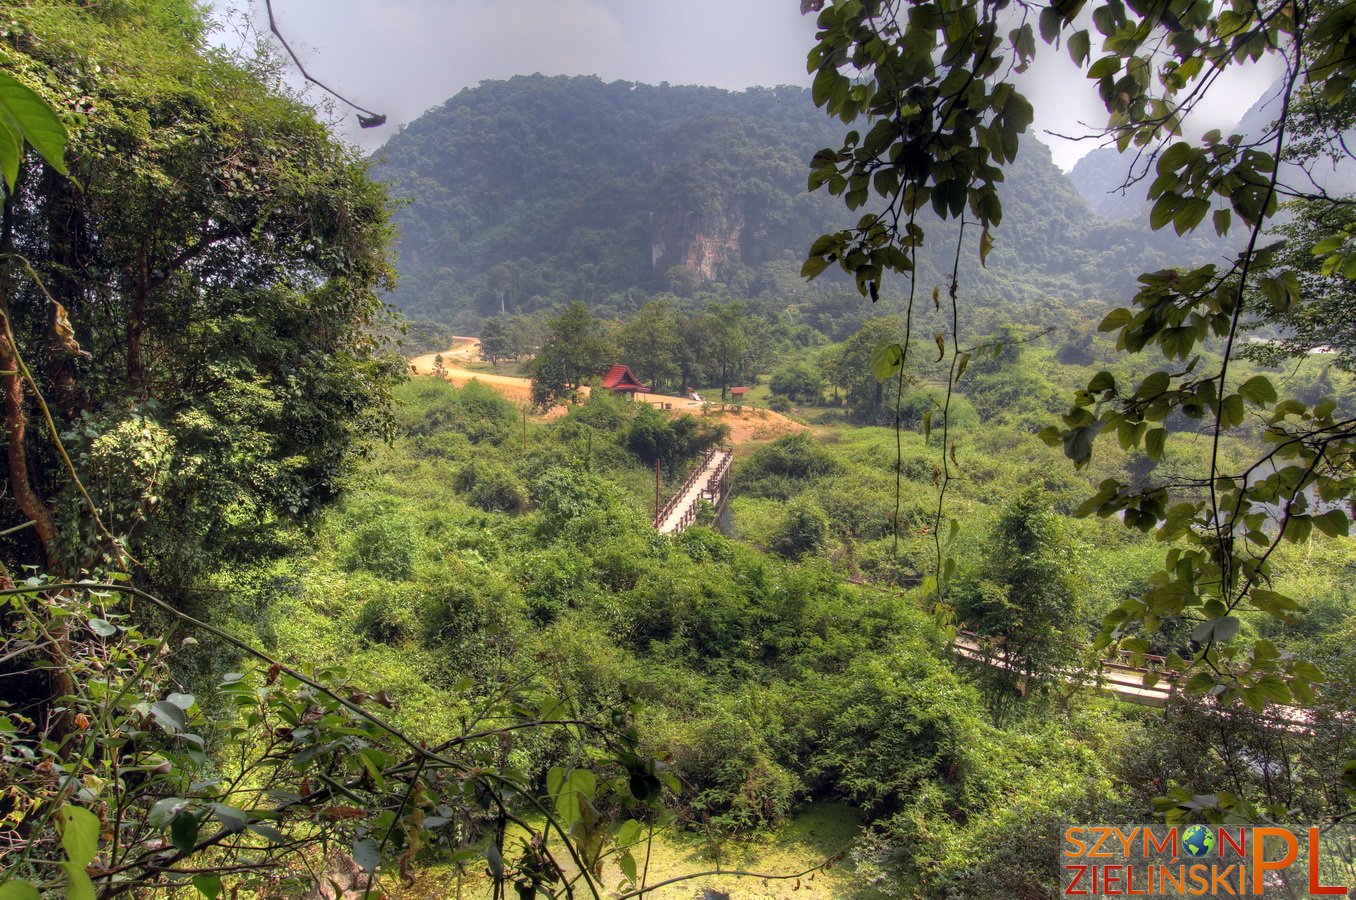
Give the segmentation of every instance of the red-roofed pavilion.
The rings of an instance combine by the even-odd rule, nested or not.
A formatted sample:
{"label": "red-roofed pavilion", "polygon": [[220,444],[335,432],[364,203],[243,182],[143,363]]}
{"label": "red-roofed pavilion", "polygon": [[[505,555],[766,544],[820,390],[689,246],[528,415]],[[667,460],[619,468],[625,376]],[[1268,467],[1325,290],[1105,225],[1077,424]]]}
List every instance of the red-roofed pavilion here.
{"label": "red-roofed pavilion", "polygon": [[649,392],[649,388],[639,381],[626,365],[614,364],[609,367],[602,380],[602,387],[618,394],[628,394],[632,396],[640,392]]}

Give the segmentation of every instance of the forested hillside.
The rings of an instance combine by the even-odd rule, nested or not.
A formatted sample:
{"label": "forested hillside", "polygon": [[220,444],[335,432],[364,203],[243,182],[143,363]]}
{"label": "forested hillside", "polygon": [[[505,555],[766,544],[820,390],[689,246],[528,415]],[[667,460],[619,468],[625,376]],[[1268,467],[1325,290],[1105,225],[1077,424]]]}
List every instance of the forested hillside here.
{"label": "forested hillside", "polygon": [[[523,313],[577,298],[606,313],[634,311],[646,297],[661,291],[689,294],[718,284],[736,299],[777,292],[799,269],[803,252],[815,235],[855,220],[828,194],[805,192],[808,161],[816,150],[833,142],[835,129],[801,88],[783,87],[734,93],[717,89],[531,75],[469,88],[409,125],[377,153],[375,173],[408,203],[396,212],[401,283],[392,299],[411,316],[454,323],[461,332],[477,331],[480,318],[502,312]],[[987,270],[966,276],[977,295],[1024,303],[1128,296],[1138,272],[1180,260],[1183,240],[1095,217],[1038,141],[1029,141],[1004,186],[1008,212]],[[920,285],[928,292],[949,273],[955,228],[922,218],[941,249],[921,260]],[[1217,255],[1205,241],[1185,246],[1203,260]],[[899,284],[882,301],[894,309],[905,286]],[[844,284],[829,281],[815,291],[841,294]]]}

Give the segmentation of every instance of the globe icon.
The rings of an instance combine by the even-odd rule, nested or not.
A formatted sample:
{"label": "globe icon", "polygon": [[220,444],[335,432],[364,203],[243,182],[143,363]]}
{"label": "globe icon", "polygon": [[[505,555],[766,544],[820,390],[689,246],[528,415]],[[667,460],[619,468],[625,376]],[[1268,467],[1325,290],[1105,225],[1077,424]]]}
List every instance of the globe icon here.
{"label": "globe icon", "polygon": [[1216,835],[1212,830],[1202,825],[1194,825],[1187,828],[1182,834],[1181,843],[1187,854],[1192,857],[1202,857],[1212,852],[1216,845]]}

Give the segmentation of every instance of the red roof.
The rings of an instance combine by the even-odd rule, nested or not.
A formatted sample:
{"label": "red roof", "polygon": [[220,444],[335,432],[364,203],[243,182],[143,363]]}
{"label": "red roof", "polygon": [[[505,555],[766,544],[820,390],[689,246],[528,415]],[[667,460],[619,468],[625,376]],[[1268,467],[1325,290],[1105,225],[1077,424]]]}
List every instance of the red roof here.
{"label": "red roof", "polygon": [[731,393],[736,396],[742,396],[748,392],[748,387],[741,386],[739,387],[731,387]]}
{"label": "red roof", "polygon": [[649,392],[648,388],[635,377],[627,365],[615,364],[610,366],[602,380],[602,386],[607,389],[618,391],[632,391]]}

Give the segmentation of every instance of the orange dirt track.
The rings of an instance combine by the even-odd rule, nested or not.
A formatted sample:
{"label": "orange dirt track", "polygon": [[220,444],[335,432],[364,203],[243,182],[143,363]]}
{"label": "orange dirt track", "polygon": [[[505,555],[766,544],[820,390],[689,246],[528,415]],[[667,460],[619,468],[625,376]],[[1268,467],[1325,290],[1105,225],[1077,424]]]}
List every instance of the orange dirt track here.
{"label": "orange dirt track", "polygon": [[[730,408],[722,411],[717,404],[702,403],[683,397],[655,394],[636,394],[639,402],[672,404],[671,415],[686,413],[717,419],[731,428],[730,442],[736,446],[768,441],[807,428],[771,410],[746,408],[737,412]],[[458,361],[468,362],[478,358],[480,342],[478,338],[458,337],[452,347],[442,352],[446,379],[459,386],[473,379],[492,387],[509,399],[521,403],[531,403],[531,379],[470,370],[457,365]],[[412,358],[409,362],[412,370],[417,375],[432,375],[437,352]],[[557,407],[543,417],[549,419],[563,414],[563,408]],[[587,394],[589,389],[584,387],[582,393]]]}

